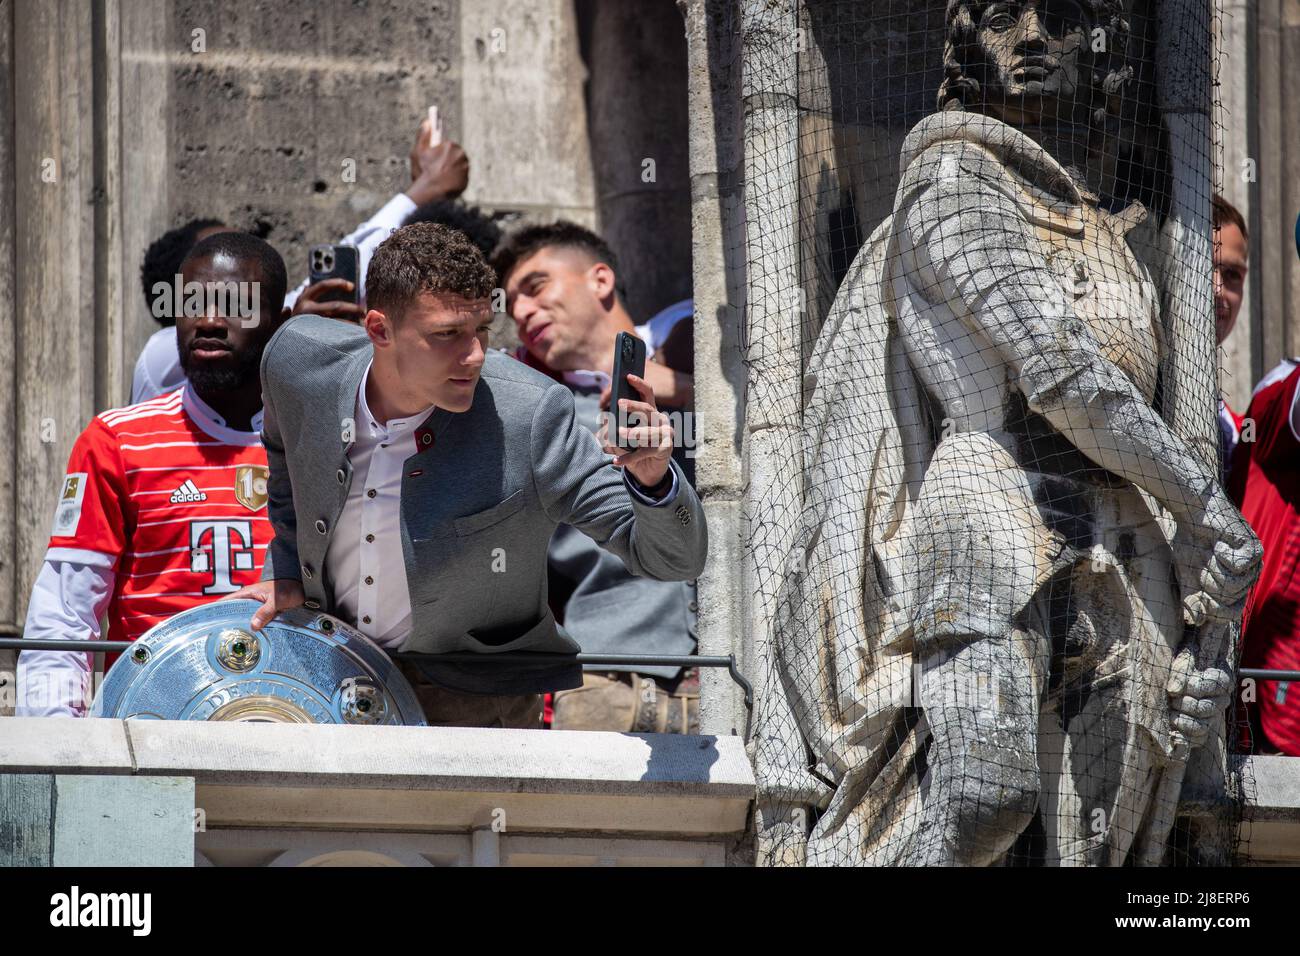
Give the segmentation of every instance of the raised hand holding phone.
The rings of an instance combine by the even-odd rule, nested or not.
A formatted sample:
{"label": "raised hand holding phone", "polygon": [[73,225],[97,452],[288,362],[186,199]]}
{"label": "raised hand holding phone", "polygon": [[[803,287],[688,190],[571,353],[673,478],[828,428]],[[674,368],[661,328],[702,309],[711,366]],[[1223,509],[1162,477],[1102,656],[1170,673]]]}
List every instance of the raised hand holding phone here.
{"label": "raised hand holding phone", "polygon": [[[627,375],[631,374],[644,379],[647,353],[645,343],[638,336],[625,332],[621,332],[616,336],[611,383],[611,396],[610,409],[616,416],[619,428],[615,438],[620,436],[628,424],[628,418],[623,409],[623,403],[638,400],[640,396],[627,381]],[[621,448],[630,448],[620,440],[615,443]]]}
{"label": "raised hand holding phone", "polygon": [[668,417],[656,408],[654,390],[644,378],[646,355],[645,343],[637,336],[622,331],[616,339],[609,414],[603,415],[598,437],[604,452],[614,456],[613,466],[626,469],[640,485],[650,489],[660,484],[667,474],[673,448],[673,429]]}
{"label": "raised hand holding phone", "polygon": [[[358,304],[359,250],[353,245],[320,244],[309,248],[308,276],[309,286],[301,298],[308,300],[301,303],[304,310],[309,308],[317,314],[325,314],[334,317],[356,319],[362,313]],[[318,307],[331,301],[350,305],[351,309],[323,311]],[[295,314],[303,314],[295,303]]]}

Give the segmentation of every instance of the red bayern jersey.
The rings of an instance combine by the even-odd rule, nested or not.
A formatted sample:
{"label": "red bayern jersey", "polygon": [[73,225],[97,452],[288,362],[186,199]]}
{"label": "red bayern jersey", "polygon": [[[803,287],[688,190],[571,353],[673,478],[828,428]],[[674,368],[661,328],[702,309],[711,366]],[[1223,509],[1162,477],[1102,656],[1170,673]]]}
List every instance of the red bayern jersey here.
{"label": "red bayern jersey", "polygon": [[[1292,411],[1300,381],[1300,363],[1285,360],[1258,384],[1245,416],[1243,429],[1253,430],[1252,440],[1246,440],[1246,431],[1235,452],[1229,490],[1264,547],[1261,574],[1246,603],[1243,628],[1242,667],[1300,670],[1300,578],[1296,577],[1300,558],[1300,441],[1292,425]],[[1300,756],[1300,685],[1261,680],[1257,690],[1260,725],[1271,742],[1281,751]]]}
{"label": "red bayern jersey", "polygon": [[1221,423],[1221,427],[1229,432],[1231,437],[1231,445],[1233,449],[1240,440],[1241,432],[1245,418],[1244,414],[1239,414],[1228,405],[1226,401],[1221,400],[1219,416]]}
{"label": "red bayern jersey", "polygon": [[[109,640],[134,640],[156,624],[181,611],[205,603],[259,580],[266,549],[274,534],[266,513],[268,462],[257,431],[232,430],[188,385],[159,398],[99,414],[79,437],[73,449],[57,506],[47,560],[85,561],[86,551],[113,557],[115,584],[108,612]],[[252,424],[260,429],[260,412]]]}

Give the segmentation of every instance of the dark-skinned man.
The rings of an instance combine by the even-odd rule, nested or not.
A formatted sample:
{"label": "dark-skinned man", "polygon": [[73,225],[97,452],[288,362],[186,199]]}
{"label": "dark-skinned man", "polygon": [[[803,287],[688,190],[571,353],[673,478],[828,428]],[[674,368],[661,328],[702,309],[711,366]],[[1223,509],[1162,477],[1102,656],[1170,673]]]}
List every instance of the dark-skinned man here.
{"label": "dark-skinned man", "polygon": [[[173,296],[179,360],[187,381],[159,398],[100,413],[76,440],[58,495],[51,540],[29,602],[24,637],[34,639],[99,639],[101,616],[108,610],[109,640],[134,640],[158,622],[257,580],[272,532],[266,509],[267,460],[260,439],[262,404],[259,365],[264,347],[280,323],[287,279],[281,257],[265,242],[245,233],[222,232],[195,244],[180,268],[185,283]],[[18,716],[84,716],[92,696],[90,654],[52,651],[22,651],[18,669]]]}

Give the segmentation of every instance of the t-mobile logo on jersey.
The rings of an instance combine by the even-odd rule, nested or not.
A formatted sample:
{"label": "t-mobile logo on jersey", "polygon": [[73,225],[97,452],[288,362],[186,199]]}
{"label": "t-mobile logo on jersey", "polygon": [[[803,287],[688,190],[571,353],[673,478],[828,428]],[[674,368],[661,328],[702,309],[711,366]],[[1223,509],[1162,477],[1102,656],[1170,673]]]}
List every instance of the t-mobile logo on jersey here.
{"label": "t-mobile logo on jersey", "polygon": [[231,570],[252,570],[254,566],[252,522],[246,520],[224,521],[191,521],[190,548],[192,573],[213,573],[213,583],[203,589],[203,594],[219,594],[232,592],[240,588],[231,579]]}

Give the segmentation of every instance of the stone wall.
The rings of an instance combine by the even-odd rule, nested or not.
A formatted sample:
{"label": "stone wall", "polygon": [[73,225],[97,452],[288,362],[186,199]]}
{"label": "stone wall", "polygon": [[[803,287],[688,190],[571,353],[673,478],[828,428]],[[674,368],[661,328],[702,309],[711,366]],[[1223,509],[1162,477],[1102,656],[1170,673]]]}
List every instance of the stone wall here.
{"label": "stone wall", "polygon": [[[415,129],[430,104],[439,104],[450,137],[461,131],[459,3],[380,0],[362,5],[295,2],[222,3],[217,0],[178,1],[159,5],[165,28],[158,37],[124,32],[122,58],[134,78],[123,96],[137,97],[143,119],[166,129],[161,181],[154,180],[154,217],[167,227],[197,216],[212,216],[261,235],[277,247],[294,277],[305,272],[308,245],[339,238],[409,183],[407,155]],[[144,170],[128,159],[124,192],[132,198],[149,194]],[[203,51],[192,50],[199,30],[205,32]],[[123,14],[138,18],[142,13],[127,3]],[[128,246],[128,255],[135,254],[139,241]]]}

